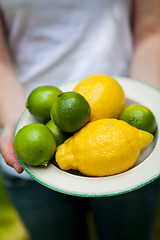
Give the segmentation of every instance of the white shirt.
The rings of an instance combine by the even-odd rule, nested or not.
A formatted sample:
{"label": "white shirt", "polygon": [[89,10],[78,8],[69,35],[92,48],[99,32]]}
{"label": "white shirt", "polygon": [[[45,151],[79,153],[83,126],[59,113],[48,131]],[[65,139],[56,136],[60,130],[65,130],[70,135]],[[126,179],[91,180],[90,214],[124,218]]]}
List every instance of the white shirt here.
{"label": "white shirt", "polygon": [[[96,74],[119,75],[127,76],[132,55],[132,41],[130,29],[130,0],[38,0],[0,0],[1,9],[2,9],[8,33],[8,44],[16,69],[18,78],[25,88],[28,95],[36,87],[43,85],[51,84],[57,86],[65,82],[83,79],[88,76]],[[6,170],[11,172],[11,168],[5,166]],[[12,173],[16,173],[13,169]]]}

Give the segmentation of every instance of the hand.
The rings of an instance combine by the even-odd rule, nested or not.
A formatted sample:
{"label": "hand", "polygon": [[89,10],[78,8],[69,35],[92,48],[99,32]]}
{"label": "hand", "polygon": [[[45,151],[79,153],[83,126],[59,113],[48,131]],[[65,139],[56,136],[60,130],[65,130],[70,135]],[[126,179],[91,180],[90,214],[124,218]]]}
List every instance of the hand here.
{"label": "hand", "polygon": [[5,160],[6,164],[14,168],[17,172],[18,173],[22,173],[23,171],[23,169],[17,159],[15,154],[13,140],[14,132],[17,122],[16,120],[13,120],[5,124],[4,129],[3,127],[2,133],[0,137],[0,151],[2,155]]}

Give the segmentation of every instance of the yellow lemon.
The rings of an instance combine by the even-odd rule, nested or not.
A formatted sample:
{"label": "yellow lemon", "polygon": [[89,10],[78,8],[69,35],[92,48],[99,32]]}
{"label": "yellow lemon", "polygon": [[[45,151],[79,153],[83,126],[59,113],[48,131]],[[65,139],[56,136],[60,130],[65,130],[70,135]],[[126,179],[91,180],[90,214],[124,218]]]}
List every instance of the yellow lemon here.
{"label": "yellow lemon", "polygon": [[121,120],[113,119],[103,119],[95,121],[89,123],[58,147],[56,154],[56,160],[61,169],[66,170],[75,169],[73,170],[78,170],[82,173],[88,176],[104,176],[116,174],[125,171],[133,166],[138,159],[141,150],[149,145],[152,141],[153,135],[145,131],[136,128]]}
{"label": "yellow lemon", "polygon": [[90,121],[92,121],[105,118],[118,118],[120,114],[124,108],[125,104],[125,95],[123,90],[119,83],[113,78],[109,76],[105,75],[94,75],[84,79],[80,82],[78,84],[74,89],[74,91],[80,93],[88,102],[90,106],[91,110],[91,114]]}

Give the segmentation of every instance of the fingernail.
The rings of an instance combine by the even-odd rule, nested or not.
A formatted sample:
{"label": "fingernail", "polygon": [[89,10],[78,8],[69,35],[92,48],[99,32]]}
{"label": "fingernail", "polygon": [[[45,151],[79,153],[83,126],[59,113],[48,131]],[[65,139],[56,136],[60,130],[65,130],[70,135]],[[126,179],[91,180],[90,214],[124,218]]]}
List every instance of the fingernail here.
{"label": "fingernail", "polygon": [[17,164],[13,164],[13,166],[17,173],[19,172],[19,170]]}

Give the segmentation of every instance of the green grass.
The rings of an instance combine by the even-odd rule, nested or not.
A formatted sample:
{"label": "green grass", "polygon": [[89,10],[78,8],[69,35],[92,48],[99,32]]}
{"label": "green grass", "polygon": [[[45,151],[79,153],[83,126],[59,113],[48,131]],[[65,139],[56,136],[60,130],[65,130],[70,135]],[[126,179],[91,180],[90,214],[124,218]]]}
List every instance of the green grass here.
{"label": "green grass", "polygon": [[29,240],[28,234],[27,233],[22,223],[13,207],[10,202],[8,198],[2,185],[1,178],[0,179],[0,240]]}
{"label": "green grass", "polygon": [[[10,202],[8,198],[2,185],[1,178],[0,179],[0,240],[30,240],[30,239],[22,223],[13,207]],[[94,225],[93,220],[91,215],[88,215],[87,219],[90,238],[90,240],[97,240],[96,232],[94,228]],[[157,213],[156,224],[153,240],[159,240],[160,238],[160,203],[159,206]]]}

